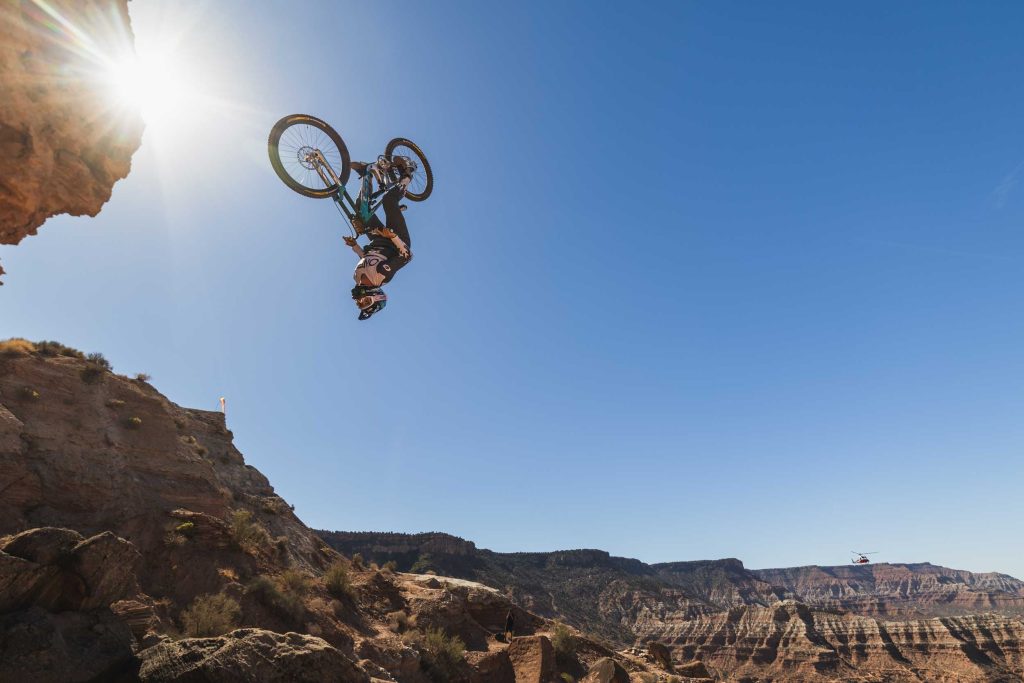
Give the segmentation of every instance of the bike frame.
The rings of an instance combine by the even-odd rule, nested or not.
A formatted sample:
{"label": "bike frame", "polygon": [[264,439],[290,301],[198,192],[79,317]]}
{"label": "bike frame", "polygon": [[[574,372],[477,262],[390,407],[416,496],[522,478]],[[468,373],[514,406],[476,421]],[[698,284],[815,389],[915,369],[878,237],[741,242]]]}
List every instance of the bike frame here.
{"label": "bike frame", "polygon": [[[380,154],[377,161],[367,167],[360,184],[360,190],[356,198],[352,197],[321,153],[316,150],[312,161],[317,172],[326,185],[335,184],[340,188],[331,197],[349,221],[356,238],[371,231],[367,226],[388,193],[399,189],[399,184],[390,177],[390,158]],[[373,191],[374,178],[378,181],[379,190]]]}

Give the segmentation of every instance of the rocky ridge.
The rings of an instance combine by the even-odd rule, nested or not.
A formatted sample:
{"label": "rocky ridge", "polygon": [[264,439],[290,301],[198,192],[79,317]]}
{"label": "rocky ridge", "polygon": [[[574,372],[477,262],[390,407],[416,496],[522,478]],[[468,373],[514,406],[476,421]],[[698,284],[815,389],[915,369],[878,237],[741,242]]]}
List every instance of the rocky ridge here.
{"label": "rocky ridge", "polygon": [[132,156],[141,143],[142,123],[139,111],[115,103],[103,78],[104,62],[134,55],[127,0],[51,0],[45,3],[0,2],[0,244],[18,244],[25,236],[32,235],[47,218],[56,214],[95,215],[110,197],[114,183],[128,174]]}
{"label": "rocky ridge", "polygon": [[[221,414],[182,408],[167,400],[143,377],[132,379],[115,374],[100,355],[85,355],[57,343],[0,342],[0,681],[359,681],[546,683],[563,672],[582,679],[597,661],[609,657],[632,676],[656,681],[668,674],[645,657],[616,652],[582,632],[557,630],[552,623],[513,604],[505,595],[475,582],[396,571],[336,553],[301,522],[262,474],[243,461]],[[508,611],[515,615],[515,635],[510,643],[501,634]]]}
{"label": "rocky ridge", "polygon": [[716,679],[751,681],[917,680],[1020,681],[1024,675],[1021,657],[1024,625],[1018,617],[1024,582],[1002,574],[978,574],[926,564],[748,570],[736,559],[649,565],[596,550],[561,551],[550,553],[499,553],[477,549],[471,542],[441,534],[385,534],[320,531],[320,535],[334,548],[363,553],[374,560],[469,578],[503,591],[539,614],[597,632],[634,652],[651,651],[652,644],[668,644],[675,667],[700,661]]}

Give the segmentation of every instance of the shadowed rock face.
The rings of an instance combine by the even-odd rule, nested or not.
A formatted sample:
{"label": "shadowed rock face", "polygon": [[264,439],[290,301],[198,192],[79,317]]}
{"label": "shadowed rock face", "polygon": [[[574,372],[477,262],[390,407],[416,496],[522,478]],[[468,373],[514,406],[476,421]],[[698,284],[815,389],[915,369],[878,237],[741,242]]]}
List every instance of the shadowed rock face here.
{"label": "shadowed rock face", "polygon": [[96,215],[110,196],[114,183],[129,173],[131,157],[141,143],[142,123],[139,113],[115,102],[108,84],[103,82],[105,63],[134,53],[126,0],[50,0],[43,2],[10,0],[0,3],[0,244],[15,244],[35,231],[49,217],[57,214]]}
{"label": "shadowed rock face", "polygon": [[69,529],[45,528],[25,531],[12,537],[0,537],[0,680],[37,681],[64,681],[115,680],[117,675],[134,669],[131,628],[109,609],[110,603],[138,595],[136,575],[140,557],[130,543],[107,532],[88,539]]}

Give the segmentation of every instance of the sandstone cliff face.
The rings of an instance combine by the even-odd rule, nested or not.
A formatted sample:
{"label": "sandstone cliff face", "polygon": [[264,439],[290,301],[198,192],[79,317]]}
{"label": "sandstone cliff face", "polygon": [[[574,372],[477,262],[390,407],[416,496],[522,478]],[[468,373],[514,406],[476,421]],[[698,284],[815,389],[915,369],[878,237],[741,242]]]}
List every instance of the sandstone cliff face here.
{"label": "sandstone cliff face", "polygon": [[0,244],[15,244],[35,231],[48,217],[58,214],[95,215],[110,197],[114,183],[128,174],[131,157],[141,143],[142,123],[139,113],[114,102],[108,85],[103,80],[105,61],[134,53],[126,0],[51,0],[45,3],[11,0],[0,4]]}
{"label": "sandstone cliff face", "polygon": [[[650,666],[642,659],[616,653],[577,632],[574,652],[551,661],[550,622],[514,605],[499,591],[468,581],[386,571],[338,555],[306,528],[260,473],[243,461],[221,414],[176,407],[144,380],[114,375],[103,361],[53,343],[36,344],[0,341],[0,679],[33,683],[103,681],[392,681],[427,683],[443,674],[453,681],[518,683],[536,679],[536,669],[524,662],[544,661],[543,674],[567,672],[581,678],[598,659],[611,656],[623,670],[642,674]],[[216,596],[235,605],[215,614],[225,622],[209,637],[178,638],[196,625],[185,614],[202,596]],[[445,661],[436,634],[462,639],[465,658]],[[515,639],[509,644],[501,634],[508,611],[515,614]]]}
{"label": "sandstone cliff face", "polygon": [[1024,616],[1024,582],[1007,575],[995,573],[975,573],[923,563],[915,564],[882,564],[823,567],[812,566],[795,568],[754,570],[755,575],[767,582],[786,589],[808,604],[828,608],[840,608],[862,615],[871,615],[892,618],[911,618],[923,616],[946,616],[992,612]]}
{"label": "sandstone cliff face", "polygon": [[832,681],[839,680],[884,681],[975,682],[1020,681],[1024,672],[1024,621],[993,615],[984,615],[895,622],[885,622],[859,616],[816,610],[789,600],[774,607],[745,606],[678,625],[663,635],[674,646],[680,659],[699,658],[717,679],[743,681]]}

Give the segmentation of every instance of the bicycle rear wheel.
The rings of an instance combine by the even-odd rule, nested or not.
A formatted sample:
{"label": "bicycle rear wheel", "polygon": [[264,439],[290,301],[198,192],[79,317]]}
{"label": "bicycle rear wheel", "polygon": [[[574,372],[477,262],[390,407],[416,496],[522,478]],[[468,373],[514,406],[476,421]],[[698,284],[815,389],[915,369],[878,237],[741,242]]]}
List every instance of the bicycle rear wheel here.
{"label": "bicycle rear wheel", "polygon": [[317,151],[338,176],[341,187],[347,182],[350,172],[350,157],[346,145],[338,133],[324,121],[312,116],[301,114],[293,114],[282,118],[272,128],[268,141],[268,150],[272,167],[278,176],[288,187],[307,197],[320,198],[330,197],[339,190],[339,185],[332,182],[325,183],[316,169]]}
{"label": "bicycle rear wheel", "polygon": [[389,157],[403,156],[415,162],[417,168],[412,174],[412,179],[406,191],[405,197],[412,201],[423,201],[431,194],[433,187],[433,181],[432,170],[424,154],[418,145],[405,138],[394,138],[386,146],[385,155]]}

